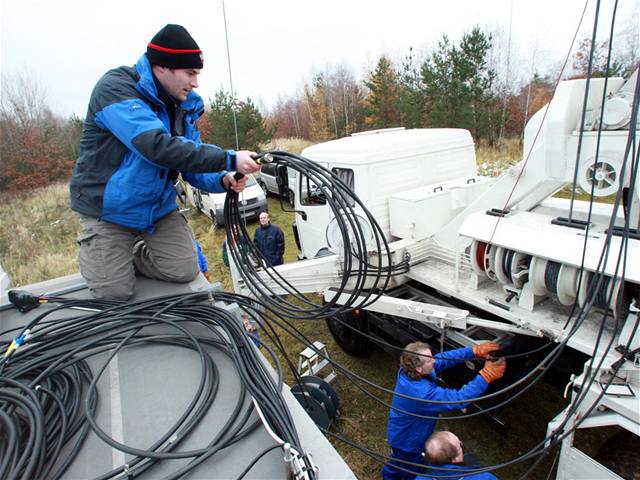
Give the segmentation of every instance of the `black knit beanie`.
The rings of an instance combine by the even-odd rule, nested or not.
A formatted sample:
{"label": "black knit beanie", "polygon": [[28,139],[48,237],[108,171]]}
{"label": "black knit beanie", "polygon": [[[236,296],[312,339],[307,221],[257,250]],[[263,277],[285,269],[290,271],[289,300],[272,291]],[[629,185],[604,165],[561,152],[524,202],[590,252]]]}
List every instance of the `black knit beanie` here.
{"label": "black knit beanie", "polygon": [[147,47],[147,56],[151,64],[177,69],[194,68],[201,69],[203,66],[203,57],[202,52],[195,41],[183,26],[172,24],[168,24],[155,35]]}

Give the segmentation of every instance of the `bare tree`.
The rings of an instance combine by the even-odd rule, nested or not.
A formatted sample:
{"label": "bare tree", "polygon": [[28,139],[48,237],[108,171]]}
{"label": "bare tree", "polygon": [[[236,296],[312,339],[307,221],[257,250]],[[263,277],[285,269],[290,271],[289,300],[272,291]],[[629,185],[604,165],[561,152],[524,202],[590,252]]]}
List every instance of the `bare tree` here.
{"label": "bare tree", "polygon": [[25,127],[37,122],[47,116],[52,116],[45,102],[46,98],[45,90],[39,84],[33,75],[26,71],[22,73],[2,75],[1,83],[2,87],[0,93],[0,115],[3,119],[17,121],[21,126]]}

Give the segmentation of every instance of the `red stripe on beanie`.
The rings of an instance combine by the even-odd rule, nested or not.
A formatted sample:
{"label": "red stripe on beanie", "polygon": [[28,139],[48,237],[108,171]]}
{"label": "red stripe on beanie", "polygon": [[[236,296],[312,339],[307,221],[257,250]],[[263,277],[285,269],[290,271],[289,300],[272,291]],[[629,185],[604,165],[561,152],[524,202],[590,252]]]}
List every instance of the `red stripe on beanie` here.
{"label": "red stripe on beanie", "polygon": [[149,43],[147,48],[151,48],[155,50],[164,52],[169,53],[179,54],[188,53],[201,53],[201,49],[174,49],[168,48],[153,44],[154,43]]}

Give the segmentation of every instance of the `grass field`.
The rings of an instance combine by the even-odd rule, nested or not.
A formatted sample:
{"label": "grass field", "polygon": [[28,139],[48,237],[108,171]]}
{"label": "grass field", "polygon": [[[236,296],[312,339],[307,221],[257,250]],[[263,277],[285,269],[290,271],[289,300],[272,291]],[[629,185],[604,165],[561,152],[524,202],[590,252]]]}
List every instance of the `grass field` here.
{"label": "grass field", "polygon": [[[13,286],[23,285],[54,277],[77,272],[75,237],[79,228],[76,216],[68,209],[68,185],[55,185],[45,189],[23,193],[0,203],[0,261],[13,280]],[[507,422],[507,428],[499,431],[483,417],[453,421],[441,420],[437,428],[453,430],[462,438],[468,451],[474,451],[485,464],[500,463],[525,452],[545,435],[547,422],[564,407],[565,403],[559,391],[542,382],[539,386],[501,410],[498,415]],[[371,399],[340,375],[333,384],[341,400],[340,415],[332,430],[373,451],[387,454],[386,433],[387,407]],[[397,366],[390,356],[375,348],[358,358],[347,355],[337,347],[322,320],[314,321],[295,321],[295,325],[311,340],[319,340],[325,343],[332,358],[346,367],[380,385],[389,389],[393,388]],[[216,228],[206,216],[192,210],[189,220],[206,255],[213,281],[220,281],[226,290],[232,290],[228,269],[222,264],[221,249],[224,238],[224,230]],[[478,154],[478,166],[492,173],[512,164],[518,157],[518,142],[514,141],[497,150],[480,148]],[[359,478],[364,479],[379,478],[380,464],[339,441],[331,440]],[[282,227],[286,237],[285,262],[296,261],[297,251],[292,232],[293,214],[281,211],[279,200],[269,197],[269,209],[272,221]],[[537,479],[553,478],[553,452],[526,478]],[[287,353],[295,364],[304,345],[293,338],[282,336]],[[497,474],[504,479],[520,478],[529,466],[521,464],[502,469]],[[252,233],[259,225],[255,219],[247,225]],[[379,395],[384,402],[390,401],[390,394],[383,393]],[[589,443],[584,446],[588,452],[595,448]],[[321,466],[323,459],[316,459]]]}

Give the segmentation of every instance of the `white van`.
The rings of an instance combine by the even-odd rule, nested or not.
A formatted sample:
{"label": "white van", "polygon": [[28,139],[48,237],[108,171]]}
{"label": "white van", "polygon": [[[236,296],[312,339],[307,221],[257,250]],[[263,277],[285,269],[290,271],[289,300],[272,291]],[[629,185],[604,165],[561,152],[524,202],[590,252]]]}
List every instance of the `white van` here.
{"label": "white van", "polygon": [[[210,193],[197,189],[186,183],[186,187],[187,197],[193,206],[211,218],[214,223],[219,226],[224,225],[224,205],[226,192],[220,193]],[[268,211],[267,201],[265,193],[252,175],[249,176],[245,190],[239,194],[240,211],[242,218],[250,219],[257,218],[262,211]]]}
{"label": "white van", "polygon": [[[277,165],[273,163],[267,163],[262,166],[257,180],[267,195],[268,194],[280,195],[279,189],[277,181]],[[283,199],[287,201],[292,207],[294,204],[294,195],[297,172],[287,166],[288,180],[288,188]]]}
{"label": "white van", "polygon": [[[403,207],[403,197],[409,193],[417,194],[420,187],[430,189],[422,194],[446,192],[451,181],[462,179],[471,187],[487,188],[488,184],[477,176],[474,143],[469,131],[460,129],[413,129],[395,128],[358,133],[339,139],[311,146],[303,150],[302,155],[330,170],[342,179],[367,207],[374,216],[388,240],[406,237],[407,224],[412,221],[397,216],[403,223],[396,226],[392,224],[390,209],[397,205],[402,211]],[[294,234],[300,250],[299,258],[311,258],[329,254],[326,232],[327,227],[333,216],[331,209],[324,196],[305,174],[300,174],[296,181],[295,202],[296,218],[294,226]],[[425,232],[415,232],[411,235],[420,234],[424,236]],[[422,215],[433,215],[426,210]],[[416,213],[406,210],[406,215]]]}

